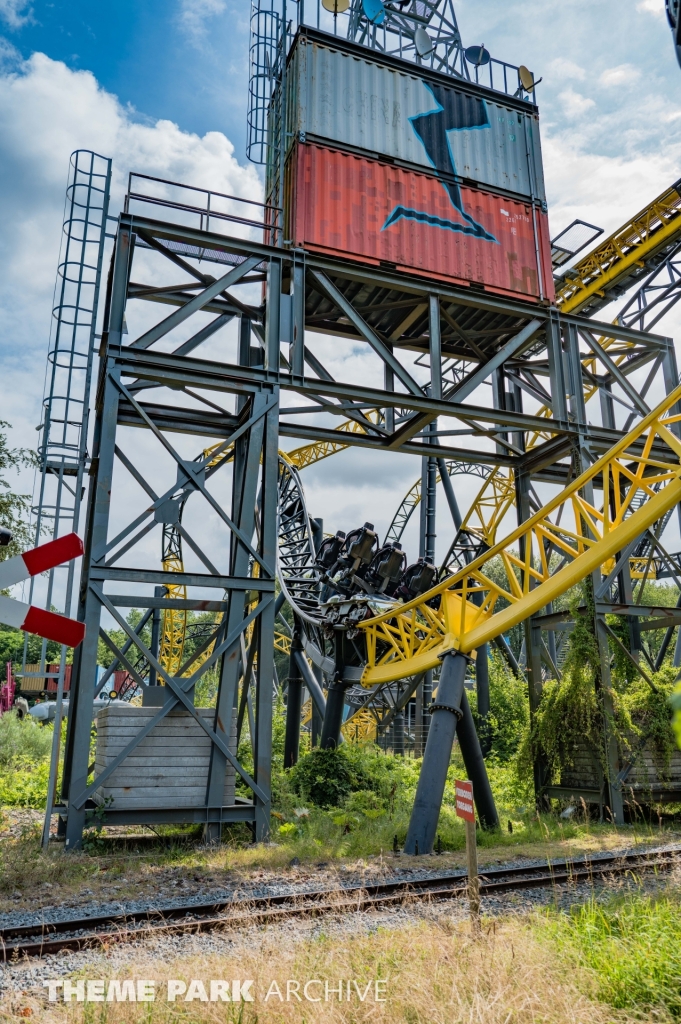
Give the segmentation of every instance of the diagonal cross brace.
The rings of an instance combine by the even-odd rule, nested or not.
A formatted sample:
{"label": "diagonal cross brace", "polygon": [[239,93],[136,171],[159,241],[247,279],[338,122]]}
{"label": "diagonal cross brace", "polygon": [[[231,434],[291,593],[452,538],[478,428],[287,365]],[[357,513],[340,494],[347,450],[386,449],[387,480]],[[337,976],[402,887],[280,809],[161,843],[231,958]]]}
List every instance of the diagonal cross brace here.
{"label": "diagonal cross brace", "polygon": [[321,271],[312,271],[312,275],[328,298],[338,307],[379,356],[390,368],[411,394],[423,397],[423,390],[409,373],[395,357],[389,348],[372,328],[366,322],[334,284]]}
{"label": "diagonal cross brace", "polygon": [[[201,717],[185,692],[185,688],[190,688],[193,684],[194,676],[187,679],[183,687],[172,677],[168,675],[150,651],[99,588],[91,587],[96,596],[133,641],[151,665],[165,681],[172,691],[177,700],[167,702],[154,717],[130,742],[95,780],[71,802],[79,811],[93,792],[100,788],[103,783],[122,762],[172,709],[178,703],[182,703],[212,741],[220,750],[244,781],[259,799],[265,801],[265,795],[257,784],[243,768],[222,739]],[[268,595],[258,605],[223,644],[223,648],[233,646],[253,619],[257,617],[274,598]]]}
{"label": "diagonal cross brace", "polygon": [[[529,322],[521,331],[507,342],[496,354],[470,374],[465,380],[448,391],[444,397],[448,401],[460,403],[478,388],[491,373],[517,352],[524,345],[529,342],[542,325],[541,320],[535,319]],[[398,448],[432,421],[434,417],[428,414],[420,414],[411,418],[398,429],[390,440],[389,449]]]}
{"label": "diagonal cross brace", "polygon": [[235,284],[261,261],[259,257],[250,257],[237,267],[233,268],[226,274],[209,285],[186,303],[133,342],[129,347],[133,349],[146,349],[202,308],[226,288]]}
{"label": "diagonal cross brace", "polygon": [[[112,377],[113,383],[129,401],[157,438],[181,468],[196,490],[200,492],[261,567],[269,575],[273,575],[259,554],[252,546],[250,542],[223,509],[221,505],[207,489],[201,477],[202,463],[193,464],[182,459],[164,435],[156,426],[144,410],[120,381]],[[254,412],[252,419],[241,425],[232,436],[237,438],[254,423],[268,413],[278,405],[278,398],[267,399],[261,410]]]}
{"label": "diagonal cross brace", "polygon": [[651,410],[632,384],[606,351],[598,344],[589,331],[580,330],[581,336],[594,354],[605,366],[613,377],[620,385],[641,415],[647,416]]}

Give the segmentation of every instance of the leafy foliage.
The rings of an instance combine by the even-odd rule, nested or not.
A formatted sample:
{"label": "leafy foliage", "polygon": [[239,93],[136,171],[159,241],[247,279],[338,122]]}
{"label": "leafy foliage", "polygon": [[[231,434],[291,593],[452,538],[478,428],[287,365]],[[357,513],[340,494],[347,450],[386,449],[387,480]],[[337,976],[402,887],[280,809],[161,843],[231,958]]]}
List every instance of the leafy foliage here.
{"label": "leafy foliage", "polygon": [[[489,669],[490,711],[487,724],[488,734],[491,741],[492,757],[502,763],[510,762],[517,752],[529,724],[529,713],[527,684],[507,667],[500,654],[490,651]],[[477,691],[471,691],[468,695],[477,729],[480,735],[482,731],[482,722],[477,711]]]}
{"label": "leafy foliage", "polygon": [[0,766],[6,767],[21,760],[36,762],[49,755],[52,739],[52,728],[39,726],[31,717],[20,720],[15,713],[7,713],[0,717]]}
{"label": "leafy foliage", "polygon": [[623,707],[627,710],[632,726],[632,731],[642,738],[648,741],[657,762],[658,770],[662,776],[668,771],[675,746],[672,725],[672,707],[670,699],[673,693],[676,669],[670,664],[651,677],[655,690],[639,675],[620,699]]}
{"label": "leafy foliage", "polygon": [[[600,653],[593,626],[593,600],[591,584],[587,581],[573,597],[570,610],[575,624],[570,636],[569,648],[561,679],[547,682],[531,728],[525,736],[519,764],[525,773],[534,758],[541,750],[554,773],[573,764],[576,752],[585,740],[597,751],[603,761],[602,740],[602,709],[597,687],[600,677]],[[580,611],[580,606],[586,604],[586,612]]]}
{"label": "leafy foliage", "polygon": [[344,749],[326,749],[316,748],[308,754],[303,756],[291,771],[294,789],[303,797],[318,807],[337,807],[347,799],[353,788],[360,789],[366,788],[364,779],[359,780]]}
{"label": "leafy foliage", "polygon": [[37,454],[31,450],[18,448],[14,449],[9,448],[4,430],[11,425],[5,421],[0,421],[0,488],[5,488],[0,493],[0,524],[12,531],[13,539],[7,547],[0,547],[0,561],[18,554],[27,548],[33,546],[34,534],[29,522],[30,508],[30,495],[17,493],[11,490],[4,474],[9,470],[17,470],[21,468],[31,468],[37,466]]}
{"label": "leafy foliage", "polygon": [[43,807],[45,803],[49,772],[49,758],[53,733],[52,726],[40,726],[30,718],[19,720],[14,712],[0,716],[0,805],[30,807]]}

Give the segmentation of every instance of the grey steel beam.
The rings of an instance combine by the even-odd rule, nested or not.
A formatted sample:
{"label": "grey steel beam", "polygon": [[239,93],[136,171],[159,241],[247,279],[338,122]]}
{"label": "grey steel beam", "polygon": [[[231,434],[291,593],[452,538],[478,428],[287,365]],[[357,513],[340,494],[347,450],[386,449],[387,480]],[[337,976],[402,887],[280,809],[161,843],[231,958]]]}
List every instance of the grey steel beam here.
{"label": "grey steel beam", "polygon": [[[180,585],[249,591],[254,589],[254,582],[257,584],[257,589],[266,592],[274,592],[274,581],[265,579],[254,581],[253,577],[238,577],[218,574],[212,575],[181,572],[174,573],[161,570],[150,570],[119,568],[111,566],[93,566],[89,579],[122,582],[147,583],[157,585]],[[173,602],[173,608],[178,606]]]}
{"label": "grey steel beam", "polygon": [[[507,313],[510,317],[550,319],[551,308],[533,307],[530,315],[526,303],[465,288],[391,271],[381,267],[373,267],[308,252],[306,256],[307,267],[350,281],[364,282],[368,280],[380,287],[415,295],[428,303],[430,294],[437,293],[441,299],[447,298],[459,305],[493,313]],[[209,258],[211,246],[222,256],[225,252],[241,257],[256,254],[265,262],[278,258],[292,262],[292,252],[247,239],[240,239],[181,225],[172,224],[130,214],[121,214],[120,225],[136,232],[143,232],[157,239],[194,245],[198,250],[206,250],[205,258]],[[642,332],[620,325],[615,325],[588,318],[589,328],[599,334],[621,340],[641,342]],[[561,322],[584,327],[585,319],[577,315],[560,313]],[[645,344],[668,346],[668,339],[661,335],[645,334]]]}
{"label": "grey steel beam", "polygon": [[311,275],[325,294],[349,320],[360,334],[370,345],[376,353],[406,388],[408,392],[414,395],[422,395],[423,391],[407,370],[396,358],[391,349],[381,337],[374,331],[333,283],[322,273],[312,269]]}
{"label": "grey steel beam", "polygon": [[[302,395],[316,395],[357,402],[368,407],[383,405],[431,414],[431,419],[440,416],[479,421],[519,430],[537,430],[574,435],[574,428],[561,428],[551,420],[523,413],[431,399],[422,393],[389,393],[383,390],[350,383],[315,380],[308,378],[301,384],[293,379],[290,374],[278,372],[277,381],[282,390],[297,392]],[[256,386],[271,381],[271,373],[256,368],[244,369],[234,365],[197,359],[193,357],[179,358],[169,354],[146,351],[132,354],[129,350],[123,350],[116,360],[123,376],[154,380],[159,387],[181,387],[190,386],[231,393],[243,390],[256,390]]]}

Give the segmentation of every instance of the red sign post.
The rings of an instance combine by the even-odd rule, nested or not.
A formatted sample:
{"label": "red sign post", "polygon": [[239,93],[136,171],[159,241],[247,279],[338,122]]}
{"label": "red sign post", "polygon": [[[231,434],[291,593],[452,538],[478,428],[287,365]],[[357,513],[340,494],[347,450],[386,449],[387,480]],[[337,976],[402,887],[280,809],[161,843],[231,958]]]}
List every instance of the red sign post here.
{"label": "red sign post", "polygon": [[456,814],[465,821],[469,904],[472,928],[474,934],[478,934],[480,930],[480,902],[475,821],[475,811],[473,799],[473,785],[471,781],[455,780]]}

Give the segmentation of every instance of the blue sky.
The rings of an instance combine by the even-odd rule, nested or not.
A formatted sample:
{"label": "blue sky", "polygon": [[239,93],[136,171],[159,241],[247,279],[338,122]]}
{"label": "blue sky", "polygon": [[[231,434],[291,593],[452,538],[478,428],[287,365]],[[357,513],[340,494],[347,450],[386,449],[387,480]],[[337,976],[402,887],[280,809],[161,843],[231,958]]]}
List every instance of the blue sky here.
{"label": "blue sky", "polygon": [[37,0],[29,5],[10,1],[6,4],[5,35],[26,59],[36,50],[64,63],[71,69],[92,71],[103,88],[119,97],[122,104],[133,106],[140,116],[154,119],[167,118],[201,135],[210,130],[222,131],[234,142],[240,158],[244,159],[245,131],[245,108],[250,0],[209,0],[197,3],[172,0],[115,0],[103,3],[92,0]]}
{"label": "blue sky", "polygon": [[[104,4],[88,0],[0,0],[1,25],[5,36],[26,59],[37,50],[75,70],[90,70],[104,89],[116,95],[124,106],[132,106],[139,118],[167,118],[200,135],[213,130],[224,132],[234,144],[238,159],[245,159],[245,124],[250,0],[116,0]],[[460,0],[456,6],[464,43],[484,42],[495,57],[531,66],[544,80],[539,96],[544,120],[570,122],[575,111],[587,117],[621,113],[633,85],[641,101],[654,90],[661,98],[678,96],[681,76],[675,60],[660,0],[546,0]],[[616,130],[598,137],[601,151],[617,154],[639,131],[637,111],[631,107],[629,124],[626,117]],[[587,98],[587,106],[568,99],[572,93]],[[646,125],[646,133],[655,135],[656,123]]]}
{"label": "blue sky", "polygon": [[[3,381],[3,418],[11,421],[14,444],[36,446],[42,390],[69,153],[79,146],[114,157],[113,210],[119,207],[128,171],[133,169],[253,198],[260,197],[260,173],[244,158],[250,0],[0,0],[0,283],[0,371]],[[577,216],[611,231],[681,176],[681,69],[677,66],[661,0],[458,0],[456,8],[465,45],[483,42],[496,57],[529,67],[544,79],[538,89],[551,231],[555,234]],[[306,472],[310,508],[340,527],[366,516],[369,501],[389,518],[416,472],[393,459],[380,468],[366,455],[339,456]],[[681,326],[673,316],[660,329],[681,339]],[[334,367],[330,352],[330,368],[343,377],[342,356]]]}

